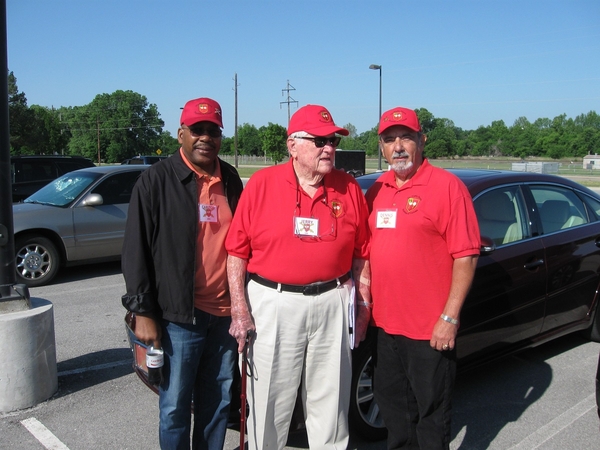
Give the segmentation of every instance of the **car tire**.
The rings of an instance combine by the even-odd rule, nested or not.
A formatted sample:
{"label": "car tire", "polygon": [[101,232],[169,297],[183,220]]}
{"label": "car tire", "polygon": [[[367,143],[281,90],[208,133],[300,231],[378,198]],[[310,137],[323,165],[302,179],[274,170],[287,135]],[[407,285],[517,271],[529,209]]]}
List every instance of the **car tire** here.
{"label": "car tire", "polygon": [[373,360],[373,347],[372,342],[375,337],[374,333],[370,333],[367,339],[360,343],[359,347],[353,350],[353,372],[351,388],[351,396],[349,412],[349,417],[350,429],[364,439],[371,441],[378,441],[387,438],[387,430],[384,425],[377,405],[373,395],[373,373],[374,369]]}
{"label": "car tire", "polygon": [[60,264],[60,257],[56,247],[50,239],[41,236],[27,235],[16,239],[15,245],[16,251],[16,258],[15,262],[16,266],[17,282],[22,283],[30,287],[38,287],[49,283],[57,274]]}

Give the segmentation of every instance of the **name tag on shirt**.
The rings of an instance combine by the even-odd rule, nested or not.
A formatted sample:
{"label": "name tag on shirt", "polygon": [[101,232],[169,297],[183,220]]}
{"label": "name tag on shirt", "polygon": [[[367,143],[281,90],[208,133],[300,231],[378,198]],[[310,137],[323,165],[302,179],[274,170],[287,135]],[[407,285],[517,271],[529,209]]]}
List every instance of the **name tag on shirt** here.
{"label": "name tag on shirt", "polygon": [[199,204],[199,212],[200,222],[218,222],[218,205],[203,204]]}
{"label": "name tag on shirt", "polygon": [[318,226],[319,220],[315,218],[294,217],[294,234],[300,236],[307,236],[318,237]]}
{"label": "name tag on shirt", "polygon": [[376,228],[396,228],[397,209],[393,209],[389,210],[378,210],[376,217]]}

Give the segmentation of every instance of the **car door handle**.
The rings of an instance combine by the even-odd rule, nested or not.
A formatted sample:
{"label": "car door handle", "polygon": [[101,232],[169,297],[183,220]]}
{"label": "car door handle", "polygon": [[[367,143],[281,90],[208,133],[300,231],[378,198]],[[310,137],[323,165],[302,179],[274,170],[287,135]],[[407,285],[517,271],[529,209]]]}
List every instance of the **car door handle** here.
{"label": "car door handle", "polygon": [[542,259],[538,259],[538,260],[531,262],[525,264],[524,267],[527,270],[533,270],[540,266],[541,266],[544,264],[544,260]]}

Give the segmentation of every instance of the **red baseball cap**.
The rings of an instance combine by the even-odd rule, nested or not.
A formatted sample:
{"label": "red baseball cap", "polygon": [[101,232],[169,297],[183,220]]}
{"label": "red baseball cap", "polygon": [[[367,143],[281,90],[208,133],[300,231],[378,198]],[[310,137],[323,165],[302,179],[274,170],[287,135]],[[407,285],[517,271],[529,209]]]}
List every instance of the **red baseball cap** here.
{"label": "red baseball cap", "polygon": [[325,107],[317,105],[307,105],[300,108],[291,118],[288,128],[288,136],[296,132],[304,131],[315,136],[325,136],[333,133],[337,133],[345,136],[349,135],[349,131],[343,128],[337,127],[334,122],[330,113]]}
{"label": "red baseball cap", "polygon": [[381,134],[390,127],[398,125],[405,126],[417,132],[421,131],[421,129],[417,115],[414,110],[402,107],[397,107],[383,113],[380,120],[378,134]]}
{"label": "red baseball cap", "polygon": [[209,98],[198,98],[187,102],[184,107],[181,116],[180,124],[188,126],[188,127],[198,122],[207,121],[214,123],[223,129],[222,116],[222,112],[219,103]]}

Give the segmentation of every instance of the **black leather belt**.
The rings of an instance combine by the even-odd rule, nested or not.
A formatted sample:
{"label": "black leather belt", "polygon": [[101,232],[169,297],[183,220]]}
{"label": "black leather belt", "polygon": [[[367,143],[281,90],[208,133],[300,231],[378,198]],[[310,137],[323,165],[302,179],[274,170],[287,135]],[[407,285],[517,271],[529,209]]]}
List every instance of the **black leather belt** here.
{"label": "black leather belt", "polygon": [[350,277],[349,272],[336,279],[325,282],[318,282],[305,285],[294,285],[277,283],[262,277],[254,273],[250,273],[250,279],[264,286],[281,291],[300,293],[307,296],[312,296],[324,293],[346,282]]}

